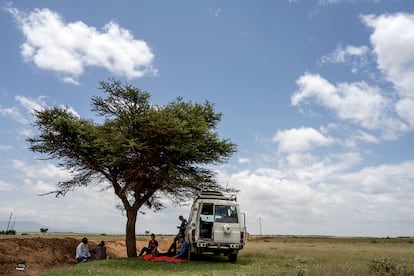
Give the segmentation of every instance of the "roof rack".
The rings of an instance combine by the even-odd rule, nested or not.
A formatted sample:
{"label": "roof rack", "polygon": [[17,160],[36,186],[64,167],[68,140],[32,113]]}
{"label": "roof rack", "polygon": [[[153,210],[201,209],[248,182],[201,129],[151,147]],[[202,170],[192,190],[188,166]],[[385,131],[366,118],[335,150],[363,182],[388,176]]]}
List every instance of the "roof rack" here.
{"label": "roof rack", "polygon": [[236,196],[234,195],[230,196],[225,196],[222,192],[218,191],[202,191],[196,198],[195,200],[202,199],[216,199],[227,200],[231,200],[236,201]]}

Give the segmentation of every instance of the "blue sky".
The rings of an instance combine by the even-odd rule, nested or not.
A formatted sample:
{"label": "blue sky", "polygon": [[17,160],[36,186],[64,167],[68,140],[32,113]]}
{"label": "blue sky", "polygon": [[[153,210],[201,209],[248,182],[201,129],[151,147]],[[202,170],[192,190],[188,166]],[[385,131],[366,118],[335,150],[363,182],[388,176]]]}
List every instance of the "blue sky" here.
{"label": "blue sky", "polygon": [[[238,145],[238,151],[226,164],[214,167],[219,183],[239,188],[238,199],[246,215],[248,231],[260,235],[260,220],[263,234],[284,234],[366,236],[398,236],[413,235],[414,218],[414,3],[410,0],[375,0],[181,1],[34,1],[1,2],[0,19],[0,34],[3,38],[0,53],[0,124],[0,221],[7,221],[11,212],[17,221],[28,220],[59,228],[77,228],[100,233],[124,233],[125,217],[115,207],[119,202],[111,190],[101,192],[99,186],[81,188],[63,198],[38,195],[54,189],[54,183],[68,178],[68,173],[56,167],[52,160],[40,160],[43,156],[29,152],[26,138],[36,134],[36,129],[32,127],[33,111],[52,106],[64,106],[80,117],[99,120],[90,110],[90,97],[101,94],[97,84],[112,77],[125,81],[151,93],[153,104],[164,104],[181,95],[186,101],[198,102],[211,101],[223,116],[218,132]],[[188,215],[190,206],[173,206],[166,200],[168,208],[158,213],[148,212],[138,217],[137,232],[174,233],[179,214]]]}

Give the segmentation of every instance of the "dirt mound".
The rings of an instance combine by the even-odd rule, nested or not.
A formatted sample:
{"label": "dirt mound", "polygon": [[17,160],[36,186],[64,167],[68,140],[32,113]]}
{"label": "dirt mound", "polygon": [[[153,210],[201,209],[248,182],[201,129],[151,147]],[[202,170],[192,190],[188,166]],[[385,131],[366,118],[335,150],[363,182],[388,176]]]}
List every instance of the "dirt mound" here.
{"label": "dirt mound", "polygon": [[[66,265],[72,265],[78,263],[74,258],[76,247],[81,240],[73,238],[61,238],[37,237],[31,238],[0,238],[0,275],[22,275],[22,271],[16,270],[16,266],[20,263],[24,263],[26,266],[24,271],[24,275],[37,275],[42,272],[58,267]],[[113,258],[121,258],[126,257],[126,252],[125,241],[117,240],[105,240],[107,251],[107,255]],[[170,245],[171,239],[158,239],[160,252],[166,251]],[[138,250],[147,245],[149,241],[137,241],[137,248]],[[89,240],[89,249],[95,246],[101,241]]]}

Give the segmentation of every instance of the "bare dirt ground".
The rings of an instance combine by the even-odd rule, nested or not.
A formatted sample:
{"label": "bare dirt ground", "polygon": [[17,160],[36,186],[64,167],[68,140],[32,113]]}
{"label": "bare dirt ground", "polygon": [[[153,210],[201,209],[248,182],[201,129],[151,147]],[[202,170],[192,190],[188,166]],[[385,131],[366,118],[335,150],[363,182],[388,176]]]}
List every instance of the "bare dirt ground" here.
{"label": "bare dirt ground", "polygon": [[[76,264],[75,255],[76,246],[80,243],[80,239],[70,238],[56,238],[32,237],[22,238],[4,238],[0,239],[0,275],[38,275],[42,272],[58,267]],[[119,240],[104,240],[107,248],[107,255],[111,258],[126,258],[126,252],[125,241]],[[157,239],[159,243],[159,251],[163,252],[167,250],[170,244],[172,239],[161,237]],[[148,245],[148,241],[137,241],[137,247],[138,253],[141,248]],[[24,271],[19,271],[15,269],[19,263],[25,263],[26,266]],[[96,246],[101,240],[89,240],[89,248]]]}

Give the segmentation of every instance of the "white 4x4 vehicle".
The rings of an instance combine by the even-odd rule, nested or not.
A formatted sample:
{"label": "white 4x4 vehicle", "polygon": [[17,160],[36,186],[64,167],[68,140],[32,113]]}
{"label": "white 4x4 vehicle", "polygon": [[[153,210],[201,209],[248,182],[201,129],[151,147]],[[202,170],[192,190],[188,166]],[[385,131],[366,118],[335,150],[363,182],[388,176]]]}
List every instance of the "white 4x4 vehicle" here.
{"label": "white 4x4 vehicle", "polygon": [[230,262],[236,262],[238,251],[242,249],[246,241],[246,236],[245,215],[241,213],[235,195],[227,196],[220,192],[210,191],[203,192],[195,199],[191,208],[188,222],[185,233],[187,241],[190,247],[190,254],[200,254],[206,252],[211,252],[217,255],[222,254],[228,257]]}

